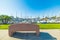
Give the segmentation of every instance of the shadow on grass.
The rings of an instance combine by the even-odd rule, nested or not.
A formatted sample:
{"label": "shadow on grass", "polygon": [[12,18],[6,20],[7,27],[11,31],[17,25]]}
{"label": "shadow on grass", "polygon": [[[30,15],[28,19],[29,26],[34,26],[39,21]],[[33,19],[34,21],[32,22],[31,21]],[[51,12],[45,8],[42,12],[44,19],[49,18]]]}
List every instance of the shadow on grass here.
{"label": "shadow on grass", "polygon": [[53,37],[49,34],[44,32],[40,32],[39,36],[36,36],[36,33],[21,33],[18,32],[14,33],[12,37],[24,40],[57,40],[57,39]]}

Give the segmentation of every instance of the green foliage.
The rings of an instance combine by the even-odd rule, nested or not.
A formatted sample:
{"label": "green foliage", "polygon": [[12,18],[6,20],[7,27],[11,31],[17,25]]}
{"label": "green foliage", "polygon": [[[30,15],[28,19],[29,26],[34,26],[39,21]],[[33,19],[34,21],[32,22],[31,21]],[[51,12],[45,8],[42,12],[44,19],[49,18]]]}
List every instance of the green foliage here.
{"label": "green foliage", "polygon": [[7,24],[9,20],[10,22],[11,18],[12,17],[5,15],[0,15],[0,22],[1,20],[3,24]]}
{"label": "green foliage", "polygon": [[56,19],[56,16],[54,16],[50,18],[55,19]]}

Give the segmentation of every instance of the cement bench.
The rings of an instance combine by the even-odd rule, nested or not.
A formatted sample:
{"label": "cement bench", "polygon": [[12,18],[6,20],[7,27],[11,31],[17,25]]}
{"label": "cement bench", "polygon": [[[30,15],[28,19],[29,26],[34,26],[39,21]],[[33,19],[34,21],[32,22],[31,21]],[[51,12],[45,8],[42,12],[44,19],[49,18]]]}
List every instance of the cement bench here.
{"label": "cement bench", "polygon": [[17,31],[36,31],[36,34],[38,37],[39,33],[39,26],[35,24],[30,24],[24,23],[21,23],[17,24],[13,24],[9,26],[9,36],[12,36],[14,32],[15,33]]}

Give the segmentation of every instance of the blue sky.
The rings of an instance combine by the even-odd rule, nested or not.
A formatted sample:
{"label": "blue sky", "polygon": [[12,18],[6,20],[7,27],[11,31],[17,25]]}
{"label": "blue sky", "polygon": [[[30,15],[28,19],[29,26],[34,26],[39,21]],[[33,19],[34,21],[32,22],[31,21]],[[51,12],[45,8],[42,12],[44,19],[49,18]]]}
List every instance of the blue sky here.
{"label": "blue sky", "polygon": [[[55,16],[56,15],[56,16],[60,16],[60,0],[0,0],[0,15],[4,14],[5,15],[13,16],[16,17],[16,15],[19,17],[23,17],[24,18],[24,17],[31,17],[32,16],[32,17],[38,17],[38,16],[43,17],[43,16],[49,16],[50,17],[50,16]],[[17,13],[17,14],[16,14]],[[22,16],[21,16],[22,15]]]}

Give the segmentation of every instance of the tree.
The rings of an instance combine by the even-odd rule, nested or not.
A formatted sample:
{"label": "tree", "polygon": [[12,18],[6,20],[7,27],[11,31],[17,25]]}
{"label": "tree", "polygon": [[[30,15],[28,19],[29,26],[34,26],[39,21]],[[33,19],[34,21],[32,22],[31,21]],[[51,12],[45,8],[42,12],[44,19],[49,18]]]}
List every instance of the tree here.
{"label": "tree", "polygon": [[50,18],[54,20],[56,19],[56,16],[54,16],[52,17]]}
{"label": "tree", "polygon": [[11,18],[12,17],[5,15],[0,15],[0,20],[1,20],[3,24],[7,24],[9,20],[10,22]]}
{"label": "tree", "polygon": [[47,21],[49,18],[47,17],[40,19],[43,20]]}
{"label": "tree", "polygon": [[47,17],[45,17],[44,20],[46,21],[50,18]]}

